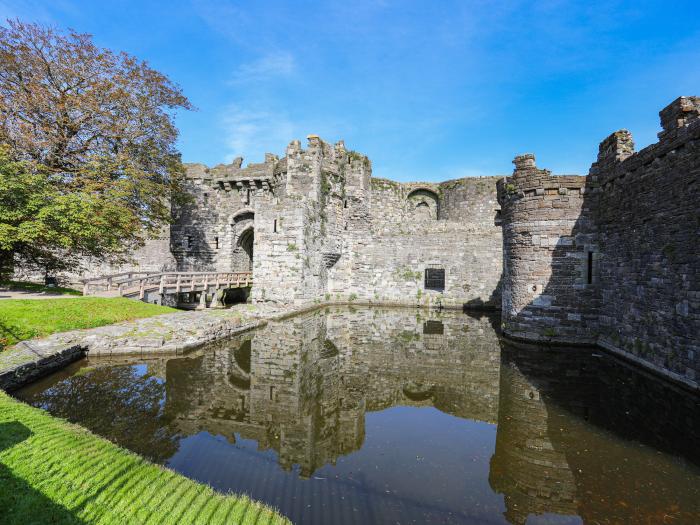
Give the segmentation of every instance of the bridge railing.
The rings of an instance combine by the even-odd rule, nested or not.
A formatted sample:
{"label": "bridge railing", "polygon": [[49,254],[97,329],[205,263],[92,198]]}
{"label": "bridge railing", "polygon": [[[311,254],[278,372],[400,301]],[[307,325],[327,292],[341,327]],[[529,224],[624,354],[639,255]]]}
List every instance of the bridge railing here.
{"label": "bridge railing", "polygon": [[[108,290],[117,290],[120,295],[138,295],[141,300],[147,291],[157,290],[161,293],[175,293],[206,290],[212,287],[216,289],[229,288],[235,288],[251,286],[253,282],[252,272],[162,272],[158,273],[140,272],[131,272],[131,275],[127,273],[104,277],[107,279],[111,277],[108,282]],[[88,296],[90,284],[99,279],[84,280],[84,293]]]}
{"label": "bridge railing", "polygon": [[125,282],[134,278],[141,278],[137,276],[146,276],[158,274],[162,272],[132,271],[130,272],[126,272],[110,274],[91,278],[83,279],[80,281],[83,285],[83,295],[89,295],[94,292],[99,291],[111,291],[117,288],[121,282]]}

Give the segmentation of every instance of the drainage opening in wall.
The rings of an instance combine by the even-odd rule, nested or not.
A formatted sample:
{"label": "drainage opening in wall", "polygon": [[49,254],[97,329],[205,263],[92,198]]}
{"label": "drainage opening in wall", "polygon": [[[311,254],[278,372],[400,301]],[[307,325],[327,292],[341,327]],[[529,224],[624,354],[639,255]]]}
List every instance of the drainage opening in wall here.
{"label": "drainage opening in wall", "polygon": [[425,289],[443,291],[445,288],[445,268],[425,268]]}

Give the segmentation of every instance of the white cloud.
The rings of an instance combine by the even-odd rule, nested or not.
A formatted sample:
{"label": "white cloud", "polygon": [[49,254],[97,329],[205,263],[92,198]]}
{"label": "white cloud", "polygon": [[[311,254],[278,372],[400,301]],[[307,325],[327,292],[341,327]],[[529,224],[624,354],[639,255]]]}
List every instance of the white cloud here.
{"label": "white cloud", "polygon": [[293,55],[288,52],[275,52],[267,54],[261,58],[253,62],[247,64],[243,64],[236,72],[232,81],[233,83],[238,84],[254,82],[259,82],[282,77],[288,77],[294,73],[296,69],[296,63]]}
{"label": "white cloud", "polygon": [[237,106],[230,106],[222,118],[222,124],[224,129],[226,148],[225,162],[231,162],[235,157],[242,156],[249,162],[263,162],[265,152],[273,152],[280,155],[284,154],[283,148],[295,137],[296,128],[286,114],[264,110],[258,110],[244,109]]}

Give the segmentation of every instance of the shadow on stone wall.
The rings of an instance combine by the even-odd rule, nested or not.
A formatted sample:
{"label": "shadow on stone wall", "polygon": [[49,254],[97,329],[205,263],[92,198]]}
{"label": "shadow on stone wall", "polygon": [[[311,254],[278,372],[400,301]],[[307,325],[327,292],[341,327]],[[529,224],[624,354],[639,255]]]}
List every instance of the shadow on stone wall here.
{"label": "shadow on stone wall", "polygon": [[498,183],[503,214],[504,242],[503,315],[504,333],[513,338],[546,342],[598,344],[632,360],[696,387],[700,369],[700,349],[696,335],[700,332],[700,302],[696,299],[700,286],[697,205],[700,198],[700,140],[700,98],[681,97],[660,112],[663,129],[659,142],[635,153],[631,135],[625,129],[614,133],[600,144],[598,157],[587,177],[557,176],[536,167],[533,154],[516,157],[514,175]]}

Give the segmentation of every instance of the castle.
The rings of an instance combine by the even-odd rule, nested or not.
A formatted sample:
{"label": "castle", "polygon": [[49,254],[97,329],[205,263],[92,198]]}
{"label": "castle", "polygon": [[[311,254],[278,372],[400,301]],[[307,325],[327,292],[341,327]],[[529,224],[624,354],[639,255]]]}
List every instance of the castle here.
{"label": "castle", "polygon": [[372,176],[371,162],[363,155],[346,149],[343,141],[331,146],[312,134],[305,150],[299,141],[291,141],[283,158],[267,153],[264,163],[242,166],[242,158],[211,168],[200,164],[188,165],[186,186],[193,200],[173,211],[175,220],[161,238],[151,242],[134,257],[140,270],[253,271],[252,301],[301,305],[316,302],[348,302],[470,308],[501,308],[503,334],[518,339],[564,343],[597,344],[697,388],[700,375],[700,182],[700,97],[680,97],[660,112],[662,129],[657,143],[635,153],[631,135],[625,130],[615,132],[601,143],[598,157],[587,176],[555,175],[536,166],[533,154],[517,156],[511,177],[473,177],[438,183],[399,183]]}

